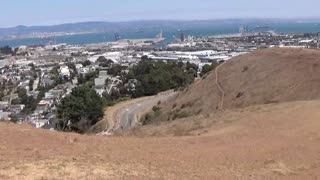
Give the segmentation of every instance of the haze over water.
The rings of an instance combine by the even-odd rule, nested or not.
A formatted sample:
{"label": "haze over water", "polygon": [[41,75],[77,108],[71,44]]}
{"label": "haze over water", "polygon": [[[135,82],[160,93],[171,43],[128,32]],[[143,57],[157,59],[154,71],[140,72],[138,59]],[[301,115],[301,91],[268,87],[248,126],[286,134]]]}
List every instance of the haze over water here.
{"label": "haze over water", "polygon": [[[192,27],[184,29],[172,29],[165,28],[161,29],[148,29],[138,32],[134,30],[130,31],[122,31],[116,32],[124,39],[154,38],[162,29],[163,35],[166,39],[163,43],[165,44],[171,42],[175,37],[179,38],[179,30],[181,30],[187,37],[188,35],[195,36],[205,36],[223,34],[227,34],[238,33],[239,31],[240,24],[226,24],[220,25],[213,24],[205,27]],[[31,38],[27,39],[5,40],[0,41],[0,46],[8,45],[14,47],[25,45],[44,45],[54,40],[55,43],[80,44],[85,44],[106,42],[110,42],[114,41],[114,32],[107,32],[105,33],[101,33],[83,34],[63,36],[59,36],[52,38]],[[293,23],[292,22],[288,23],[284,23],[261,24],[257,24],[253,23],[248,25],[250,30],[254,30],[256,26],[264,25],[269,27],[268,29],[276,32],[285,33],[297,33],[320,32],[320,25],[316,23],[301,23],[297,22]]]}

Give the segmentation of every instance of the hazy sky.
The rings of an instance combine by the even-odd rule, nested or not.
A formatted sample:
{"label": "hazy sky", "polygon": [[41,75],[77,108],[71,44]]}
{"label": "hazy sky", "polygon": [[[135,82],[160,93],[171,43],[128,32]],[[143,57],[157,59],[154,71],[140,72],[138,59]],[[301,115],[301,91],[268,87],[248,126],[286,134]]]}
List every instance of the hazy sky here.
{"label": "hazy sky", "polygon": [[64,23],[69,22],[94,21],[121,21],[138,20],[173,19],[177,20],[180,19],[187,20],[233,18],[288,18],[311,17],[320,17],[320,0],[0,0],[0,27],[7,27],[19,25],[47,25]]}

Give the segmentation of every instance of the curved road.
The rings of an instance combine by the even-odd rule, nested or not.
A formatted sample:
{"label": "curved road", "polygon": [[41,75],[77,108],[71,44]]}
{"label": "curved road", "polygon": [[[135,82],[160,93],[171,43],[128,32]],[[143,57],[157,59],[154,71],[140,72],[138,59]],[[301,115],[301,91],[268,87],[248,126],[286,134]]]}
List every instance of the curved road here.
{"label": "curved road", "polygon": [[144,101],[139,102],[135,104],[130,105],[124,109],[121,110],[118,116],[119,116],[118,122],[117,126],[115,130],[120,130],[122,131],[127,130],[132,128],[136,125],[140,118],[139,117],[139,113],[142,113],[147,110],[151,108],[156,105],[159,101],[163,102],[174,96],[176,94],[171,92],[169,93],[161,94],[148,99]]}
{"label": "curved road", "polygon": [[172,91],[169,91],[158,94],[159,95],[149,97],[137,102],[133,103],[128,103],[128,105],[124,107],[119,107],[119,109],[115,112],[114,119],[115,125],[112,127],[103,132],[99,133],[101,135],[109,135],[114,133],[115,132],[122,132],[130,129],[136,126],[138,122],[140,119],[141,114],[145,113],[147,111],[151,110],[153,106],[157,105],[159,101],[164,102],[176,96],[177,92]]}

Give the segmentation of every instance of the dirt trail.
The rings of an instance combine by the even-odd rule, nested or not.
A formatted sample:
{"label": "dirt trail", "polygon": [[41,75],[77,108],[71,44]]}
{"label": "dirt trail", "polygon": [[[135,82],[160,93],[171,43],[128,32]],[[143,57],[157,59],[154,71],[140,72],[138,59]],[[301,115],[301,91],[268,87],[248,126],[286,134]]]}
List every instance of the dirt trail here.
{"label": "dirt trail", "polygon": [[216,80],[215,78],[215,83],[217,87],[221,94],[220,107],[218,107],[222,110],[224,107],[224,103],[225,93],[223,89],[219,83],[219,69],[227,62],[225,62],[223,63],[217,67],[216,66],[215,72]]}

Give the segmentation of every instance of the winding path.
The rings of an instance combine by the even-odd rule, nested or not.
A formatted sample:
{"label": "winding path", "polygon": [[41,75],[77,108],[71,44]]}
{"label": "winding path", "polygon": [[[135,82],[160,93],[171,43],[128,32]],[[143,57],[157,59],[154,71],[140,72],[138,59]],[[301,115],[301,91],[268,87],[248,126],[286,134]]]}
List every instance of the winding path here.
{"label": "winding path", "polygon": [[220,107],[218,108],[223,109],[224,109],[224,103],[225,93],[223,89],[219,83],[219,69],[227,62],[225,62],[223,63],[216,68],[215,71],[216,80],[215,81],[217,87],[221,94]]}

